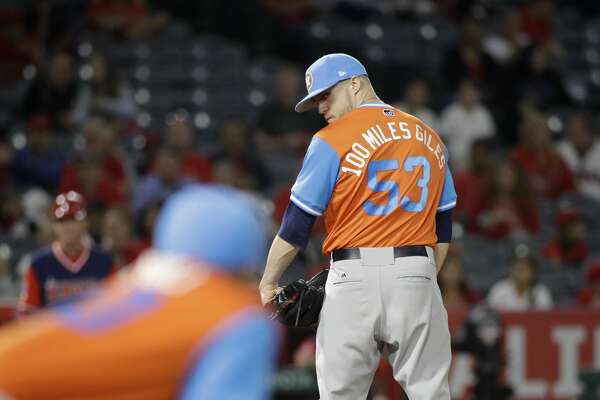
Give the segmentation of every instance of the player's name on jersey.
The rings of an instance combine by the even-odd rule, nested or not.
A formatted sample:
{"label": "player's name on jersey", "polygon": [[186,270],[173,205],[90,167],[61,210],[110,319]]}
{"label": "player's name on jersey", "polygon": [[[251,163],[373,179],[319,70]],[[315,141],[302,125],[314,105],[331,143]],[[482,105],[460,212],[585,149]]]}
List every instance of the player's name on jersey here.
{"label": "player's name on jersey", "polygon": [[386,124],[384,129],[378,123],[368,129],[362,135],[362,141],[353,143],[351,147],[351,151],[346,154],[343,165],[341,167],[342,172],[354,174],[360,176],[368,162],[368,160],[375,151],[380,147],[390,142],[395,141],[415,140],[421,142],[424,148],[433,154],[438,163],[437,164],[440,169],[444,168],[446,161],[444,148],[438,137],[429,132],[419,124],[414,124],[414,130],[410,130],[408,122],[391,121]]}
{"label": "player's name on jersey", "polygon": [[47,301],[51,304],[57,303],[71,299],[89,290],[98,286],[98,279],[87,278],[63,280],[58,280],[51,278],[46,281],[44,285],[47,295]]}

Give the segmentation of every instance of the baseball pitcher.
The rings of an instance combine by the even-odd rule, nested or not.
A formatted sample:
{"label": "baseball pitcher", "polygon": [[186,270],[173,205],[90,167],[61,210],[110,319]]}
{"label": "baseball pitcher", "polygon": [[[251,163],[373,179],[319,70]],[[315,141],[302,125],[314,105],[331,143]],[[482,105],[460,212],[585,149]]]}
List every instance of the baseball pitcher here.
{"label": "baseball pitcher", "polygon": [[448,153],[438,134],[419,119],[385,104],[375,94],[363,64],[347,54],[329,54],[317,60],[306,71],[307,96],[296,105],[295,111],[302,112],[315,107],[329,124],[314,135],[291,193],[291,199],[279,231],[272,244],[260,288],[262,303],[269,303],[279,292],[278,281],[298,250],[307,244],[311,228],[317,216],[324,215],[327,234],[322,251],[331,255],[331,265],[325,286],[325,296],[317,329],[316,366],[321,400],[350,400],[365,399],[381,354],[387,355],[395,377],[411,399],[450,399],[447,378],[451,357],[447,317],[435,275],[444,262],[451,237],[451,211],[456,203],[456,195],[448,163]]}

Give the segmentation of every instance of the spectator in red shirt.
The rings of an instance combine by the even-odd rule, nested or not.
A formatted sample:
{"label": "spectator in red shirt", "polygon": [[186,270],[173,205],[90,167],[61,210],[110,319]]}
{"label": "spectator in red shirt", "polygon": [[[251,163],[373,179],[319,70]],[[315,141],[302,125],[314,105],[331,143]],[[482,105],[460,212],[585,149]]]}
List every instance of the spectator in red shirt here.
{"label": "spectator in red shirt", "polygon": [[168,123],[165,130],[164,139],[166,145],[179,150],[181,154],[182,164],[182,173],[192,179],[198,181],[212,181],[213,176],[212,165],[211,161],[199,152],[196,149],[194,129],[190,119],[177,117]]}
{"label": "spectator in red shirt", "polygon": [[574,209],[568,208],[560,211],[557,216],[556,221],[559,231],[557,236],[544,245],[543,254],[546,259],[554,263],[559,264],[580,267],[586,260],[589,253],[589,248],[586,242],[586,228],[578,212]]}
{"label": "spectator in red shirt", "polygon": [[470,288],[467,282],[460,259],[456,254],[450,254],[437,278],[445,307],[449,310],[466,309],[482,300],[482,296],[476,291]]}
{"label": "spectator in red shirt", "polygon": [[476,203],[482,194],[486,177],[489,173],[489,169],[491,166],[491,141],[488,139],[480,139],[473,142],[470,149],[467,166],[453,171],[453,175],[456,191],[461,194],[461,200],[457,204],[455,211],[456,218],[461,221],[465,221],[467,215],[476,207]]}
{"label": "spectator in red shirt", "polygon": [[104,173],[103,168],[103,160],[95,154],[81,153],[77,153],[74,157],[71,163],[67,168],[60,186],[60,191],[67,191],[72,190],[77,191],[84,195],[90,204],[94,207],[107,208],[111,206],[122,205],[126,200],[122,191],[112,180],[110,175]]}
{"label": "spectator in red shirt", "polygon": [[582,307],[595,308],[600,309],[600,261],[596,261],[588,267],[586,274],[586,279],[588,287],[582,289],[577,295],[576,304]]}
{"label": "spectator in red shirt", "polygon": [[544,42],[550,39],[552,35],[552,29],[553,5],[551,0],[536,0],[531,2],[526,6],[521,9],[521,23],[523,32],[527,35],[530,40],[534,42]]}
{"label": "spectator in red shirt", "polygon": [[[80,151],[82,157],[88,156],[99,163],[98,179],[102,182],[109,182],[112,187],[111,192],[114,193],[115,199],[109,203],[123,201],[128,195],[130,186],[127,163],[127,156],[117,145],[115,128],[106,120],[99,117],[94,117],[86,121],[82,129],[82,143]],[[80,171],[77,170],[74,162],[65,169],[63,174],[62,181],[63,188],[72,188],[82,184],[79,180]],[[88,196],[96,197],[87,189],[83,189]]]}
{"label": "spectator in red shirt", "polygon": [[527,174],[534,193],[542,198],[555,199],[566,193],[575,191],[575,178],[558,152],[552,139],[544,114],[535,112],[527,112],[520,128],[520,144],[512,150],[512,157]]}
{"label": "spectator in red shirt", "polygon": [[531,197],[526,176],[522,172],[511,160],[501,159],[493,163],[486,180],[485,185],[468,216],[468,225],[471,230],[493,238],[509,238],[518,239],[537,232],[539,228],[539,218],[535,201]]}

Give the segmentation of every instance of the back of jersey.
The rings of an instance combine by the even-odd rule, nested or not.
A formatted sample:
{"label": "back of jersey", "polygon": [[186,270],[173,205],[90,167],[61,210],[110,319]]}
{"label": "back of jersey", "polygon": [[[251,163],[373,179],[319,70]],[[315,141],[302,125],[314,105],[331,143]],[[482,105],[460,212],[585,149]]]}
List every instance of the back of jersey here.
{"label": "back of jersey", "polygon": [[[417,118],[386,105],[374,103],[361,106],[319,132],[315,135],[299,177],[292,191],[292,201],[306,210],[302,205],[318,211],[320,202],[324,211],[327,234],[323,247],[325,253],[335,249],[363,247],[378,247],[412,245],[430,245],[437,242],[435,218],[436,212],[454,207],[456,198],[451,175],[447,165],[447,151],[439,136],[429,127]],[[319,184],[330,187],[322,193],[314,193],[307,189],[311,169],[319,169],[324,177]],[[320,164],[317,168],[306,164]],[[320,179],[311,178],[314,184]]]}

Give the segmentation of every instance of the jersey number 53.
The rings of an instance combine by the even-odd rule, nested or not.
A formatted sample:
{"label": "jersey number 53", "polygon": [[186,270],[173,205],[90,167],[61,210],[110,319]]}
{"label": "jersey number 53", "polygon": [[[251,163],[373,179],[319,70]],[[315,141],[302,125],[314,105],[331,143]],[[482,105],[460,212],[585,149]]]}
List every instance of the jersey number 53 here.
{"label": "jersey number 53", "polygon": [[368,200],[363,204],[363,208],[368,215],[373,216],[384,216],[389,214],[395,210],[398,206],[409,212],[421,212],[425,207],[428,196],[428,190],[427,185],[430,179],[430,164],[426,157],[422,156],[412,156],[406,158],[403,165],[404,172],[412,172],[417,167],[422,166],[422,172],[417,184],[421,191],[421,196],[418,202],[411,200],[408,194],[399,199],[399,186],[395,181],[389,180],[377,181],[377,172],[395,170],[400,169],[398,160],[372,160],[368,166],[368,187],[374,192],[388,192],[388,204],[380,205]]}

